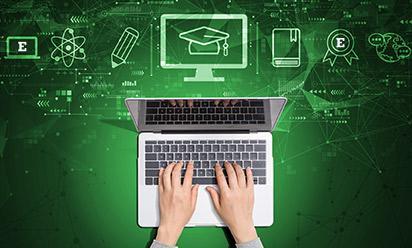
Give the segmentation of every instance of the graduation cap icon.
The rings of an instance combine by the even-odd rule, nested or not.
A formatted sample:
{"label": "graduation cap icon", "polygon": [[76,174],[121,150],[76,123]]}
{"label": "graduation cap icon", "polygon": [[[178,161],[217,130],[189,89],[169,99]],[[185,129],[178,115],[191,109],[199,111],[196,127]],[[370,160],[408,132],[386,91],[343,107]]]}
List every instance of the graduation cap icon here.
{"label": "graduation cap icon", "polygon": [[221,50],[221,46],[220,42],[223,41],[223,56],[228,56],[228,50],[229,46],[227,40],[230,36],[228,33],[215,29],[206,26],[202,26],[194,29],[183,32],[179,34],[179,38],[189,41],[188,48],[190,55],[219,55]]}

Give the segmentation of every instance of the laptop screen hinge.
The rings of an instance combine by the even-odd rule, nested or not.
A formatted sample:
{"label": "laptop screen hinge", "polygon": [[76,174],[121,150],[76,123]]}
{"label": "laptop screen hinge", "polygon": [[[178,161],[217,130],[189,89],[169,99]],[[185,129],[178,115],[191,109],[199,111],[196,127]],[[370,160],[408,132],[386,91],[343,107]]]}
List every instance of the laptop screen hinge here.
{"label": "laptop screen hinge", "polygon": [[164,130],[160,132],[163,134],[217,134],[222,133],[220,134],[227,133],[250,133],[250,130]]}

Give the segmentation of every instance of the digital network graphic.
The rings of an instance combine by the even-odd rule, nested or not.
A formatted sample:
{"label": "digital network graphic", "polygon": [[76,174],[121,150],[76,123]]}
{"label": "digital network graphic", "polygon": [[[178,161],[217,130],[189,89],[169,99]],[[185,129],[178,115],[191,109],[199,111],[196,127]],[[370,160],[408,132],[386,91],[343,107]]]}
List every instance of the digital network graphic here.
{"label": "digital network graphic", "polygon": [[[316,1],[244,1],[200,0],[138,1],[96,1],[4,0],[0,5],[0,247],[145,247],[155,235],[155,230],[136,226],[136,167],[136,132],[124,103],[125,98],[283,97],[289,100],[272,133],[275,219],[273,226],[257,230],[265,247],[349,247],[354,248],[377,247],[412,247],[412,211],[412,166],[411,150],[412,128],[412,1]],[[223,230],[214,226],[184,231],[177,246],[202,248],[231,246]],[[224,109],[235,119],[245,114],[242,105]],[[177,107],[166,107],[169,115],[183,115],[192,108],[184,107],[182,113],[176,113]],[[182,33],[205,26],[216,31],[204,29],[179,37]],[[201,115],[215,115],[209,107]],[[160,107],[154,118],[163,118]],[[224,49],[225,40],[228,45],[225,57]]]}
{"label": "digital network graphic", "polygon": [[127,27],[122,34],[117,43],[111,55],[111,62],[112,68],[115,68],[125,63],[131,52],[139,37],[139,32],[135,29],[131,27]]}
{"label": "digital network graphic", "polygon": [[329,61],[331,66],[334,65],[338,57],[343,57],[350,66],[353,59],[357,60],[359,59],[357,55],[354,51],[355,42],[352,34],[348,31],[344,29],[336,29],[329,34],[327,40],[327,47],[328,49],[323,59],[323,62]]}
{"label": "digital network graphic", "polygon": [[373,33],[368,37],[368,41],[370,45],[374,46],[377,54],[379,58],[388,63],[394,63],[400,60],[405,59],[409,57],[411,53],[411,48],[407,44],[403,38],[399,35],[395,33],[387,33],[383,34],[377,33]]}
{"label": "digital network graphic", "polygon": [[66,28],[61,36],[52,36],[51,41],[54,47],[54,49],[51,54],[51,58],[57,61],[62,61],[64,65],[68,68],[72,66],[75,60],[82,60],[86,58],[86,55],[83,46],[85,44],[86,38],[83,36],[75,36],[74,30],[70,28]]}

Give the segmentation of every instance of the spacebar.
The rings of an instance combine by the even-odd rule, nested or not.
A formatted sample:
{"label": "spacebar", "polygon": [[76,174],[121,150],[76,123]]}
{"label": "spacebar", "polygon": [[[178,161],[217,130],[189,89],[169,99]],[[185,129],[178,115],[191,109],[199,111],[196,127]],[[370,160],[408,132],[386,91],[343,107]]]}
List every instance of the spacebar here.
{"label": "spacebar", "polygon": [[192,179],[192,184],[206,185],[207,184],[217,184],[216,178],[214,177],[204,178],[200,177],[196,177]]}

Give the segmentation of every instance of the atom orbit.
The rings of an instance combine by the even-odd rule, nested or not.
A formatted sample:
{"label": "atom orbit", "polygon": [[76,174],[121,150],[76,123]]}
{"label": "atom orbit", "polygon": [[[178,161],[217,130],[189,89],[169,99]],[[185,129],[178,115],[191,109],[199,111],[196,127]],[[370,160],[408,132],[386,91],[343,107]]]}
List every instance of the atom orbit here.
{"label": "atom orbit", "polygon": [[62,36],[55,36],[51,37],[51,41],[55,48],[54,49],[51,54],[51,58],[56,61],[62,60],[64,65],[67,67],[71,67],[75,60],[82,60],[86,58],[86,54],[85,54],[83,46],[86,40],[85,36],[74,36],[74,30],[70,28],[66,28],[64,31]]}

